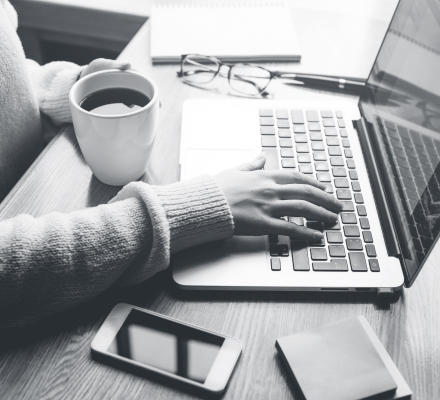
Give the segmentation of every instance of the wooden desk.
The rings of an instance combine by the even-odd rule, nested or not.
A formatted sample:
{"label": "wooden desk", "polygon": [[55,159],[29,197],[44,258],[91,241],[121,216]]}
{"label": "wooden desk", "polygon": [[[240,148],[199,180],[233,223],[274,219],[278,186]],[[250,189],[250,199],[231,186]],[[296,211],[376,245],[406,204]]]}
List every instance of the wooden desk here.
{"label": "wooden desk", "polygon": [[[244,345],[243,353],[224,399],[282,399],[299,398],[275,350],[275,338],[311,328],[353,315],[365,315],[414,392],[416,400],[438,398],[440,391],[440,293],[438,289],[440,270],[436,264],[440,257],[438,246],[414,286],[388,306],[379,306],[370,295],[354,296],[347,294],[244,292],[182,292],[173,287],[169,271],[163,272],[146,283],[124,291],[112,291],[76,310],[53,319],[49,328],[9,342],[0,341],[5,347],[0,352],[0,399],[180,399],[193,397],[157,383],[116,370],[92,360],[90,354],[90,342],[105,317],[114,304],[124,301],[240,338]],[[106,202],[117,192],[118,188],[109,187],[96,180],[82,158],[73,131],[69,125],[56,137],[0,206],[0,220],[22,213],[40,215],[53,211],[66,212]],[[210,98],[228,97],[223,93],[204,91],[182,84],[176,76],[177,66],[164,65],[152,67],[148,55],[148,21],[138,33],[120,57],[152,76],[159,86],[163,107],[158,132],[156,152],[144,180],[154,184],[165,184],[179,180],[178,153],[182,103],[185,99],[197,97]],[[275,81],[271,87],[275,99],[343,99],[357,103],[357,97],[286,86]]]}

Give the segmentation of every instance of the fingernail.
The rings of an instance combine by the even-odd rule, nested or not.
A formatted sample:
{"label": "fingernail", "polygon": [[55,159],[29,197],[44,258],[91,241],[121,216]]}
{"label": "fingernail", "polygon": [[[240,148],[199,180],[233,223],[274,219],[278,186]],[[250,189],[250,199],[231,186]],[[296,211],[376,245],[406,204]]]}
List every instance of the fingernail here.
{"label": "fingernail", "polygon": [[313,233],[313,237],[315,240],[322,239],[324,237],[323,233],[319,232],[320,231],[316,231]]}
{"label": "fingernail", "polygon": [[261,152],[257,157],[257,159],[262,159],[264,156],[264,152]]}

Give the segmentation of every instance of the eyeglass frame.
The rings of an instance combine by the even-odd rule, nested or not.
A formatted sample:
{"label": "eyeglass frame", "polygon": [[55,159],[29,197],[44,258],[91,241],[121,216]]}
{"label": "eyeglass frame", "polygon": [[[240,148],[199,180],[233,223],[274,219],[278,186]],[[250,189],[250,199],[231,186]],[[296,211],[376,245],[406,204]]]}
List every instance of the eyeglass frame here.
{"label": "eyeglass frame", "polygon": [[[206,84],[212,82],[219,74],[223,65],[229,68],[228,75],[228,82],[231,88],[232,89],[241,94],[244,94],[248,96],[253,97],[261,95],[261,96],[265,97],[269,95],[269,93],[265,92],[266,89],[274,78],[279,78],[290,79],[295,80],[295,76],[293,73],[288,72],[276,71],[272,71],[261,66],[251,63],[239,63],[235,64],[231,63],[226,63],[213,56],[204,55],[198,54],[187,54],[181,56],[181,70],[177,72],[177,76],[184,78],[183,65],[186,58],[190,56],[207,58],[218,64],[218,68],[211,80],[199,84]],[[231,72],[233,68],[238,65],[241,65],[253,67],[261,69],[269,74],[268,82],[264,88],[263,88],[255,95],[243,93],[233,87],[231,83]],[[257,84],[250,81],[249,83],[253,85],[257,88],[259,88]],[[187,83],[193,83],[188,81],[187,81]],[[289,75],[294,75],[294,76],[287,76]]]}

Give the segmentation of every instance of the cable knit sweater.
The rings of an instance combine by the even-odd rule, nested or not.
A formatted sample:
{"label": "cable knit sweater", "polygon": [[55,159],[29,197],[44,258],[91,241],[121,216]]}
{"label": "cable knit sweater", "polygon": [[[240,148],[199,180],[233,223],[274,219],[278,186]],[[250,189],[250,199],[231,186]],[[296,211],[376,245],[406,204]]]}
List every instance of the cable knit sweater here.
{"label": "cable knit sweater", "polygon": [[[55,213],[36,218],[29,215],[22,215],[0,222],[0,329],[22,326],[90,299],[113,285],[132,285],[142,282],[169,265],[170,254],[208,241],[225,239],[232,236],[234,228],[231,212],[223,193],[212,177],[202,176],[192,180],[162,187],[152,186],[139,182],[128,184],[108,204],[67,214]],[[41,66],[25,58],[21,44],[16,34],[17,16],[11,5],[5,0],[0,0],[0,200],[4,197],[37,155],[41,141],[40,112],[47,114],[56,123],[71,122],[68,100],[68,92],[83,68],[71,63],[57,62]]]}

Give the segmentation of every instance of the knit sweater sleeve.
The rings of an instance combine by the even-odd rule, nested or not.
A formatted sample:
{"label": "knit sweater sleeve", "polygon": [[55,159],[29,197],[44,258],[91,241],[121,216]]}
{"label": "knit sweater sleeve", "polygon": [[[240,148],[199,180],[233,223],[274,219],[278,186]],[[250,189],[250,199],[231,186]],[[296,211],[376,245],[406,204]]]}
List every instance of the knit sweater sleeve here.
{"label": "knit sweater sleeve", "polygon": [[228,204],[218,184],[210,176],[202,176],[189,181],[162,187],[151,186],[143,183],[130,183],[108,204],[67,214],[53,213],[37,218],[24,215],[0,222],[0,328],[16,328],[36,321],[51,314],[63,311],[94,297],[114,284],[127,286],[142,282],[168,266],[171,253],[209,241],[230,238],[233,233],[234,225]]}
{"label": "knit sweater sleeve", "polygon": [[69,91],[78,78],[84,67],[70,62],[61,61],[53,62],[41,66],[34,61],[30,59],[26,60],[31,84],[39,102],[40,111],[50,117],[55,124],[72,123],[72,118],[69,103]]}

